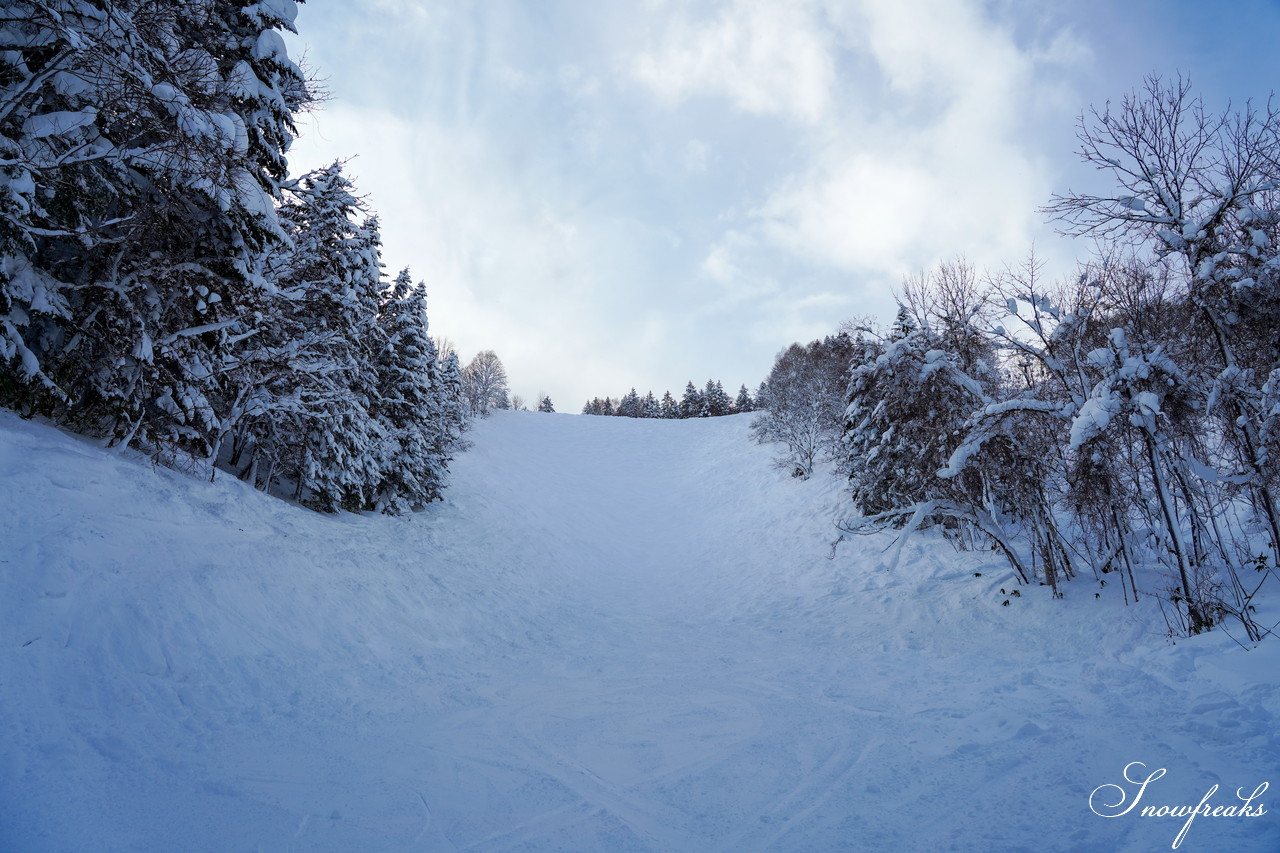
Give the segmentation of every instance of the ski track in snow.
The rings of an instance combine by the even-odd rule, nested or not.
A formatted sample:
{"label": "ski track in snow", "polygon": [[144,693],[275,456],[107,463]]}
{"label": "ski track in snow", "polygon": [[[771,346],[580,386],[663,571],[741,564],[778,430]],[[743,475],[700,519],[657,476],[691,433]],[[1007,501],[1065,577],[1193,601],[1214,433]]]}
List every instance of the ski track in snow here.
{"label": "ski track in snow", "polygon": [[[1169,849],[1183,820],[1093,815],[1087,797],[1133,761],[1169,770],[1143,803],[1193,806],[1213,783],[1222,785],[1214,804],[1230,805],[1236,788],[1280,783],[1280,642],[1244,654],[1223,632],[1170,644],[1153,605],[1124,608],[1118,584],[1072,581],[1062,602],[1033,587],[1002,608],[1012,575],[993,553],[958,554],[927,533],[911,540],[893,571],[883,536],[831,544],[845,502],[835,477],[796,481],[770,466],[770,450],[748,442],[749,416],[675,422],[501,412],[475,426],[472,449],[456,459],[446,500],[409,519],[312,515],[225,478],[206,484],[0,412],[0,850],[545,851],[1140,851]],[[1181,851],[1280,851],[1280,813],[1253,819],[1197,818]]]}

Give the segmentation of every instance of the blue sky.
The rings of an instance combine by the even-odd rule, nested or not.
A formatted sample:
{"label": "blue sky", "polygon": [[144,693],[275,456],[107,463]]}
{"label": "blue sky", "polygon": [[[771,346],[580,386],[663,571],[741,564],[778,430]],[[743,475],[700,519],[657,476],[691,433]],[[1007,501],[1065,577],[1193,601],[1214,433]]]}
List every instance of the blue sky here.
{"label": "blue sky", "polygon": [[292,51],[304,54],[333,97],[303,123],[290,160],[296,173],[341,157],[381,221],[389,273],[406,266],[429,286],[432,331],[454,341],[464,362],[481,349],[495,349],[508,369],[512,391],[530,400],[547,392],[561,411],[577,411],[590,396],[681,389],[689,379],[755,387],[786,344],[819,337],[854,315],[892,319],[894,289],[903,277],[961,253],[983,270],[1018,262],[1034,244],[1055,275],[1065,275],[1089,247],[1058,238],[1038,210],[1054,192],[1101,185],[1076,162],[1073,128],[1080,110],[1134,90],[1147,73],[1188,74],[1209,103],[1265,98],[1280,77],[1280,2],[1018,2],[1014,0],[730,0],[726,2],[517,0],[314,0],[301,7]]}

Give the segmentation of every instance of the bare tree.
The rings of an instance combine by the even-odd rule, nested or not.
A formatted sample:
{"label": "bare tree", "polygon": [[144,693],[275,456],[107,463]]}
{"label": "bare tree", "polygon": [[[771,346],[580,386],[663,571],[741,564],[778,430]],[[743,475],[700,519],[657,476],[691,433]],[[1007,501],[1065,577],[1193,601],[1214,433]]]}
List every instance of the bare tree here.
{"label": "bare tree", "polygon": [[462,371],[463,396],[472,417],[483,417],[492,409],[507,409],[512,406],[508,396],[508,381],[506,371],[496,353],[491,350],[484,350],[477,354],[473,359]]}
{"label": "bare tree", "polygon": [[[1230,454],[1218,458],[1214,477],[1245,485],[1257,514],[1269,528],[1273,566],[1280,563],[1280,508],[1276,503],[1277,467],[1268,459],[1267,437],[1275,432],[1276,414],[1265,405],[1267,382],[1280,377],[1280,347],[1274,333],[1280,322],[1280,112],[1271,104],[1210,112],[1183,77],[1167,83],[1153,76],[1113,109],[1110,104],[1082,115],[1078,128],[1082,159],[1111,177],[1115,191],[1106,194],[1074,193],[1057,196],[1046,210],[1061,222],[1066,233],[1099,236],[1132,247],[1148,247],[1158,258],[1175,262],[1186,288],[1186,299],[1210,337],[1210,358],[1201,364],[1194,359],[1175,368],[1168,381],[1184,384],[1197,399],[1188,402],[1188,416],[1214,415]],[[1162,410],[1153,422],[1147,454],[1170,541],[1176,555],[1191,622],[1198,622],[1191,570],[1205,559],[1194,543],[1181,542],[1183,529],[1208,521],[1194,494],[1204,491],[1206,479],[1187,458],[1193,449],[1169,438],[1171,412]],[[1160,486],[1186,495],[1165,494]]]}
{"label": "bare tree", "polygon": [[839,441],[844,410],[848,368],[854,352],[854,342],[846,335],[840,334],[806,345],[794,344],[779,354],[765,384],[767,391],[756,403],[760,413],[752,423],[752,432],[756,441],[781,443],[786,449],[776,462],[780,467],[790,469],[795,477],[809,477],[817,461],[830,455]]}
{"label": "bare tree", "polygon": [[437,351],[440,362],[443,364],[450,354],[456,354],[456,347],[451,338],[441,335],[433,338]]}

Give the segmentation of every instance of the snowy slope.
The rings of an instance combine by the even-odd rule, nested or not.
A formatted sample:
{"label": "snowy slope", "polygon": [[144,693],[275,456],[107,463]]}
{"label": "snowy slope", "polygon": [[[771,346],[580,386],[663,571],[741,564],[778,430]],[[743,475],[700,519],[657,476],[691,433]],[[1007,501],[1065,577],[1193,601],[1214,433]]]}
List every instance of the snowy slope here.
{"label": "snowy slope", "polygon": [[[443,503],[411,519],[313,515],[226,480],[201,483],[0,412],[0,850],[504,851],[1166,850],[1186,819],[1095,816],[1088,796],[1136,760],[1168,772],[1146,790],[1141,805],[1194,805],[1217,783],[1211,806],[1237,803],[1235,789],[1280,784],[1280,642],[1245,653],[1222,632],[1171,645],[1153,607],[1123,607],[1118,588],[1078,580],[1058,602],[1037,588],[1001,607],[1011,576],[992,554],[959,554],[926,535],[912,541],[893,570],[882,538],[831,543],[843,502],[834,479],[792,480],[769,466],[769,450],[748,443],[746,417],[671,422],[502,412],[476,426]],[[1257,818],[1196,818],[1179,850],[1280,851],[1280,808]]]}

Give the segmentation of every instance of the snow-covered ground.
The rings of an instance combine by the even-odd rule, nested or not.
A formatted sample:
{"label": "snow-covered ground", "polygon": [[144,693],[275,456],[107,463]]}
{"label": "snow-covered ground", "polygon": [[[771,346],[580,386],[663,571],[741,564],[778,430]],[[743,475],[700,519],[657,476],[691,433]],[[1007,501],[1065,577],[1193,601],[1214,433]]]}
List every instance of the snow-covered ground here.
{"label": "snow-covered ground", "polygon": [[[1235,790],[1274,786],[1252,802],[1266,808],[1280,791],[1280,640],[1246,653],[1223,632],[1171,644],[1153,605],[1125,608],[1118,586],[1080,579],[1054,602],[1043,588],[1026,589],[1006,607],[1011,574],[993,554],[958,554],[928,534],[907,545],[895,569],[879,537],[839,544],[832,525],[845,506],[836,480],[819,475],[806,483],[770,467],[770,451],[748,442],[747,417],[673,422],[501,412],[475,427],[443,503],[409,519],[316,516],[222,478],[206,484],[0,412],[0,851],[654,851],[1170,850],[1186,818],[1139,816],[1142,806],[1240,805]],[[1280,851],[1280,807],[1256,817],[1197,817],[1178,849],[1188,851]],[[1111,819],[1090,810],[1090,792],[1162,769],[1135,810]],[[1104,788],[1093,807],[1107,810],[1118,789]]]}

